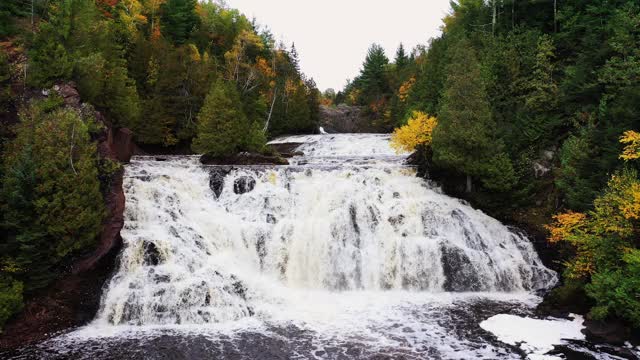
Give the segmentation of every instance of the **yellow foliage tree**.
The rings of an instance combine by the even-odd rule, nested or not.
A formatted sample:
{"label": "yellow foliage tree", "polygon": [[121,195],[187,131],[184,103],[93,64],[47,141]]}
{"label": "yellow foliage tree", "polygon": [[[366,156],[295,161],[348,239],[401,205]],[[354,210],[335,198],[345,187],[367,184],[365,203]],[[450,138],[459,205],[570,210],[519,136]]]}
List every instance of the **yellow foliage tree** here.
{"label": "yellow foliage tree", "polygon": [[403,152],[411,152],[415,150],[418,145],[430,145],[432,141],[432,135],[433,131],[437,125],[437,119],[423,112],[418,111],[414,111],[410,117],[406,125],[396,129],[393,133],[391,139],[391,145],[398,153]]}
{"label": "yellow foliage tree", "polygon": [[622,159],[626,161],[640,159],[640,133],[633,131],[626,131],[623,135],[620,140],[621,143],[626,144],[626,146],[623,152],[620,157]]}

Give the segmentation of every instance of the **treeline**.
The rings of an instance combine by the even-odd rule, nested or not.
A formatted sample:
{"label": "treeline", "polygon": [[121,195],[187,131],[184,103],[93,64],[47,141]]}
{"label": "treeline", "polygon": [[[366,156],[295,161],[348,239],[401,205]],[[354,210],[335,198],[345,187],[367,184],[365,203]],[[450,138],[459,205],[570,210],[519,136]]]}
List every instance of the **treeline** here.
{"label": "treeline", "polygon": [[243,133],[244,137],[315,131],[318,115],[318,91],[312,79],[308,79],[300,72],[295,45],[288,49],[282,44],[277,45],[268,30],[262,30],[240,13],[211,1],[201,3],[194,0],[58,0],[48,7],[30,47],[28,81],[33,87],[47,87],[59,80],[75,80],[85,100],[104,112],[115,125],[132,128],[139,143],[169,146],[191,142],[198,132],[198,116],[207,95],[215,91],[215,84],[230,83],[241,102],[241,108],[251,128],[261,129],[253,133]]}
{"label": "treeline", "polygon": [[[104,216],[103,197],[114,174],[121,169],[119,164],[99,157],[95,147],[104,125],[96,120],[94,108],[100,111],[114,128],[125,127],[132,129],[137,144],[154,149],[177,147],[218,156],[232,155],[241,151],[262,152],[269,137],[282,134],[316,132],[318,120],[319,93],[313,81],[300,72],[296,48],[276,43],[271,33],[237,11],[212,1],[180,0],[17,0],[0,2],[0,37],[18,58],[0,52],[0,210],[0,326],[23,306],[23,301],[58,278],[74,257],[93,250]],[[52,86],[71,81],[75,83],[85,104],[80,108],[68,107]]]}
{"label": "treeline", "polygon": [[[336,100],[366,106],[377,119],[390,127],[406,125],[397,134],[398,147],[415,144],[416,139],[424,139],[418,149],[432,173],[445,173],[448,183],[457,177],[463,179],[460,192],[491,213],[512,217],[526,209],[532,222],[551,222],[551,215],[560,209],[567,212],[554,219],[552,242],[566,241],[577,255],[566,263],[564,294],[585,291],[593,306],[592,315],[599,320],[617,316],[640,328],[640,261],[640,243],[638,163],[625,154],[634,153],[625,144],[638,142],[637,134],[624,132],[640,129],[640,3],[634,0],[571,0],[557,1],[499,0],[460,0],[452,3],[451,13],[444,19],[441,35],[424,47],[418,47],[407,57],[401,47],[393,63],[388,60],[379,46],[372,46],[359,76],[336,96]],[[438,118],[435,126],[430,116]]]}

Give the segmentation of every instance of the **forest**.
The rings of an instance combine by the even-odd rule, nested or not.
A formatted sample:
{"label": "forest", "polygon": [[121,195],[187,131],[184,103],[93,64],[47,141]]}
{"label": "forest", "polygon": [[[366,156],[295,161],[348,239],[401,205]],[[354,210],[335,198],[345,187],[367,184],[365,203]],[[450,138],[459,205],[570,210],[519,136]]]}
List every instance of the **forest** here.
{"label": "forest", "polygon": [[451,3],[451,13],[443,19],[442,35],[408,52],[401,44],[391,61],[381,46],[374,44],[370,48],[359,75],[341,92],[324,94],[323,102],[363,106],[371,119],[390,131],[397,127],[392,140],[398,149],[419,152],[416,163],[427,168],[430,177],[439,178],[445,188],[488,212],[515,222],[535,225],[550,233],[549,240],[563,256],[559,265],[564,271],[564,286],[554,292],[567,303],[588,295],[591,317],[598,319],[623,319],[634,327],[640,327],[640,187],[638,155],[640,118],[640,2],[627,0],[505,1],[460,0]]}
{"label": "forest", "polygon": [[0,36],[3,46],[0,57],[0,147],[2,162],[0,169],[0,329],[7,319],[22,308],[24,300],[36,294],[65,272],[71,262],[94,247],[106,212],[102,201],[112,177],[122,167],[118,163],[98,157],[96,150],[97,135],[105,125],[95,119],[93,108],[71,109],[62,105],[64,100],[49,88],[73,81],[83,101],[101,112],[113,128],[131,128],[138,146],[151,151],[207,153],[218,157],[245,151],[264,153],[267,139],[281,134],[312,133],[317,130],[319,93],[314,82],[300,71],[295,45],[277,44],[269,30],[235,10],[217,2],[189,0],[77,0],[31,1],[16,0],[0,2]]}
{"label": "forest", "polygon": [[[94,116],[97,109],[114,128],[130,128],[140,149],[202,153],[220,157],[241,152],[268,152],[267,140],[281,134],[316,133],[320,116],[319,106],[344,104],[362,107],[373,124],[391,133],[397,149],[417,152],[411,159],[436,180],[448,179],[442,187],[492,215],[519,224],[531,224],[548,235],[548,240],[561,255],[556,265],[563,270],[563,286],[553,291],[561,302],[587,296],[591,318],[623,321],[632,327],[640,328],[640,33],[640,3],[635,0],[452,0],[450,13],[443,19],[441,35],[412,50],[401,45],[391,60],[380,45],[372,44],[359,74],[341,91],[320,93],[313,80],[301,72],[295,45],[278,44],[269,30],[235,10],[214,1],[178,0],[20,0],[0,2],[0,36],[4,50],[0,55],[0,212],[0,327],[32,297],[66,271],[70,263],[93,248],[105,214],[103,200],[113,174],[121,170],[121,164],[97,156],[96,137],[105,125]],[[49,89],[73,81],[86,105],[80,110],[64,107],[64,100]]]}

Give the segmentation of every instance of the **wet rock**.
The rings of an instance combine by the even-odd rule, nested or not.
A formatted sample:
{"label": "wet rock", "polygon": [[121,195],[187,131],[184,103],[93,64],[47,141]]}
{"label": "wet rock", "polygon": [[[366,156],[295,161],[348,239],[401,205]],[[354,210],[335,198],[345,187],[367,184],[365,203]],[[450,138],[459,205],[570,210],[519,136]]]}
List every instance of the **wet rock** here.
{"label": "wet rock", "polygon": [[[350,219],[353,227],[354,232],[358,235],[360,234],[360,229],[357,220],[357,211],[355,205],[351,205],[349,208]],[[359,239],[358,237],[358,242],[357,247],[359,247]]]}
{"label": "wet rock", "polygon": [[250,192],[254,189],[256,184],[256,180],[253,178],[249,176],[241,176],[234,181],[234,193],[239,195],[244,194]]}
{"label": "wet rock", "polygon": [[144,246],[143,264],[149,266],[155,266],[159,265],[162,261],[162,256],[156,245],[152,242],[146,242],[142,245]]}
{"label": "wet rock", "polygon": [[464,250],[451,246],[443,245],[441,250],[442,254],[441,260],[443,269],[446,279],[443,285],[444,290],[452,292],[479,291],[482,290],[480,279],[469,258],[463,251]]}
{"label": "wet rock", "polygon": [[392,216],[388,218],[388,222],[393,226],[402,225],[404,222],[405,216],[401,214],[397,216]]}
{"label": "wet rock", "polygon": [[567,340],[568,345],[556,345],[552,351],[546,354],[552,356],[558,356],[562,358],[573,360],[584,360],[607,359],[614,359],[637,360],[638,356],[634,352],[627,348],[620,346],[604,345],[600,345],[578,340]]}
{"label": "wet rock", "polygon": [[621,322],[613,320],[601,321],[590,319],[585,319],[584,324],[585,328],[583,331],[589,341],[600,343],[606,343],[616,345],[622,345],[630,338],[630,328]]}
{"label": "wet rock", "polygon": [[230,280],[234,281],[231,285],[231,289],[228,289],[228,291],[236,295],[241,298],[241,299],[246,300],[247,291],[246,287],[242,281],[238,280],[232,275]]}
{"label": "wet rock", "polygon": [[218,171],[213,171],[210,175],[209,185],[210,189],[215,193],[216,198],[219,198],[223,191],[224,187],[224,182],[226,174],[222,172]]}

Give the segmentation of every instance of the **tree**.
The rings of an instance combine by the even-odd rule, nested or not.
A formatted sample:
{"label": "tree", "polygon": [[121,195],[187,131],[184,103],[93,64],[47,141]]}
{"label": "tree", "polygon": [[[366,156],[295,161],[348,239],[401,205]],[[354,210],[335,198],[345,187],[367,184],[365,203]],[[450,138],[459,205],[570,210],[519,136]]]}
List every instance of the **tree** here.
{"label": "tree", "polygon": [[[8,112],[12,106],[13,99],[14,95],[11,86],[11,73],[7,56],[0,52],[0,116]],[[1,145],[1,139],[0,141],[0,147]]]}
{"label": "tree", "polygon": [[6,275],[0,274],[0,333],[2,333],[2,328],[6,321],[14,314],[20,311],[23,307],[23,282],[17,281]]}
{"label": "tree", "polygon": [[197,0],[168,0],[161,6],[162,12],[162,27],[163,33],[167,38],[172,39],[174,43],[179,44],[185,43],[200,21],[196,10]]}
{"label": "tree", "polygon": [[46,285],[56,274],[54,268],[63,258],[77,251],[84,250],[93,245],[101,228],[104,212],[100,187],[96,144],[91,140],[89,129],[95,126],[91,118],[81,118],[75,110],[56,108],[50,100],[32,104],[20,114],[20,123],[16,130],[16,138],[9,144],[4,160],[4,174],[2,191],[3,227],[7,234],[7,242],[2,244],[3,262],[11,264],[12,276],[23,281],[28,292]]}
{"label": "tree", "polygon": [[414,111],[408,120],[407,124],[394,130],[391,139],[391,145],[397,152],[412,152],[419,146],[431,146],[433,132],[436,127],[438,122],[435,117],[431,117],[427,114],[419,111]]}
{"label": "tree", "polygon": [[386,75],[386,67],[389,62],[384,50],[379,44],[373,44],[369,49],[360,74],[357,81],[362,94],[362,99],[364,100],[364,104],[369,105],[369,103],[380,99],[390,92],[388,86]]}
{"label": "tree", "polygon": [[396,54],[394,62],[398,70],[399,71],[400,71],[406,67],[409,63],[409,59],[406,54],[404,47],[404,46],[401,42],[396,52]]}
{"label": "tree", "polygon": [[467,176],[467,191],[471,192],[472,178],[479,178],[485,188],[504,191],[509,189],[515,181],[513,169],[509,159],[502,151],[502,145],[495,135],[495,128],[484,85],[481,78],[480,65],[469,41],[463,38],[456,43],[451,51],[452,62],[447,69],[447,81],[439,114],[439,124],[433,133],[433,143],[434,161],[440,166],[458,171]]}
{"label": "tree", "polygon": [[556,215],[552,225],[548,227],[551,234],[549,242],[568,242],[575,250],[575,256],[566,264],[565,277],[571,282],[587,282],[586,289],[589,296],[595,300],[596,304],[591,310],[591,315],[597,319],[604,319],[613,315],[623,319],[636,327],[640,324],[640,302],[637,295],[640,291],[640,252],[637,241],[638,223],[640,216],[640,180],[636,171],[628,168],[612,176],[605,191],[594,202],[593,210],[586,213],[568,212]]}
{"label": "tree", "polygon": [[80,92],[85,99],[101,110],[105,110],[106,114],[116,126],[127,127],[138,131],[142,125],[138,122],[140,115],[140,101],[134,81],[129,76],[124,59],[106,59],[103,53],[96,52],[79,59],[75,76]]}
{"label": "tree", "polygon": [[251,127],[248,120],[242,110],[240,96],[234,85],[219,78],[213,85],[197,118],[198,124],[197,134],[192,145],[193,151],[214,156],[226,156],[233,155],[242,150],[252,134]]}
{"label": "tree", "polygon": [[535,67],[534,66],[533,77],[529,83],[529,93],[526,98],[525,105],[527,110],[537,112],[550,111],[554,110],[557,105],[558,99],[558,87],[553,78],[555,68],[552,62],[555,56],[555,47],[551,39],[548,35],[544,35],[539,38],[538,42]]}

